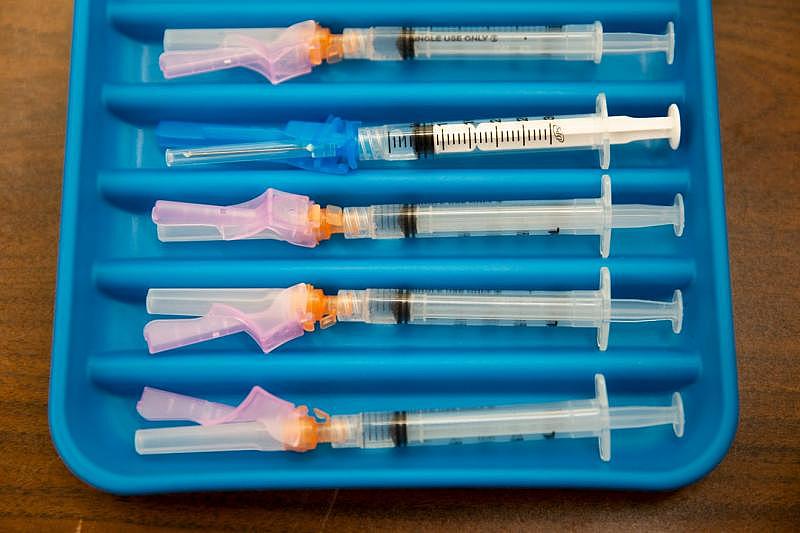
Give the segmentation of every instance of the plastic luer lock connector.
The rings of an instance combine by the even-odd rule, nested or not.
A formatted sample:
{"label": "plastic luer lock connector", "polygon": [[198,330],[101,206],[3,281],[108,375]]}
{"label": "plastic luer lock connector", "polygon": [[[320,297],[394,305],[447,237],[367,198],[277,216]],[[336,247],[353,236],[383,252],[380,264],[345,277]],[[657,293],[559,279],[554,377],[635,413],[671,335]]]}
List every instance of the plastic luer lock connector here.
{"label": "plastic luer lock connector", "polygon": [[600,350],[607,349],[610,322],[636,322],[669,321],[675,334],[682,329],[683,307],[681,291],[676,289],[670,302],[633,299],[612,299],[609,270],[603,266],[600,270],[600,287],[596,290],[548,291],[487,291],[379,289],[341,290],[335,295],[327,295],[310,285],[299,284],[287,289],[149,289],[147,297],[147,311],[152,314],[195,316],[200,318],[153,320],[144,327],[144,336],[151,354],[240,332],[247,332],[266,353],[314,328],[318,321],[323,328],[331,326],[337,321],[376,324],[410,324],[419,325],[588,327],[597,329],[597,344]]}
{"label": "plastic luer lock connector", "polygon": [[278,28],[182,29],[166,29],[163,41],[164,50],[158,61],[166,79],[243,66],[258,72],[274,84],[308,73],[323,61],[334,63],[344,59],[357,59],[375,61],[447,59],[495,60],[500,59],[545,59],[591,61],[599,63],[604,55],[664,53],[668,64],[673,63],[675,36],[673,22],[668,22],[664,35],[635,33],[604,33],[601,23],[555,26],[391,27],[345,28],[341,34],[334,34],[311,19],[288,27]]}
{"label": "plastic luer lock connector", "polygon": [[324,443],[330,443],[333,448],[379,448],[571,438],[597,438],[600,457],[604,462],[611,459],[611,430],[671,425],[676,437],[683,437],[684,411],[681,395],[675,391],[669,406],[631,406],[609,407],[605,380],[602,374],[595,374],[595,398],[539,404],[526,404],[458,409],[370,412],[332,416],[315,408],[311,417],[308,407],[295,405],[270,394],[256,386],[238,408],[146,387],[136,409],[147,420],[189,420],[202,425],[137,430],[135,434],[135,449],[141,455],[176,453],[237,451],[309,451]]}
{"label": "plastic luer lock connector", "polygon": [[165,201],[158,201],[152,212],[152,219],[157,225],[159,239],[164,242],[254,239],[270,239],[281,240],[301,246],[312,247],[335,234],[343,234],[346,239],[391,239],[425,237],[524,235],[599,235],[602,258],[609,255],[612,228],[636,228],[671,225],[676,236],[681,236],[684,228],[684,210],[682,194],[677,194],[671,206],[633,204],[611,205],[611,177],[602,176],[600,198],[564,200],[539,200],[428,204],[396,204],[341,208],[332,205],[322,208],[307,197],[270,189],[255,199],[234,206],[218,206]]}
{"label": "plastic luer lock connector", "polygon": [[666,139],[673,151],[679,147],[681,132],[680,113],[676,104],[669,105],[666,116],[641,118],[608,115],[605,95],[601,93],[596,97],[595,113],[584,115],[473,119],[454,121],[365,126],[330,116],[325,123],[291,121],[283,128],[245,128],[238,126],[168,122],[161,123],[156,130],[160,145],[166,149],[165,158],[168,166],[174,166],[262,161],[283,163],[311,170],[333,173],[344,173],[357,167],[359,161],[404,161],[455,156],[561,150],[598,150],[601,169],[607,169],[610,164],[610,146],[639,141]]}

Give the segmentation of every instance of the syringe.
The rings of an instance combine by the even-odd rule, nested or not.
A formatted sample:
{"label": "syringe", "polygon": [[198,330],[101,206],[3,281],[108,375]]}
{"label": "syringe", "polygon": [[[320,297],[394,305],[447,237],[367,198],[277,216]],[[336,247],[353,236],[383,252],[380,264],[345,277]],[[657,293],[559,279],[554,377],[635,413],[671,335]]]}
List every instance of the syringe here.
{"label": "syringe", "polygon": [[334,34],[311,19],[288,27],[265,28],[195,29],[166,29],[163,41],[164,51],[158,61],[166,79],[244,66],[260,73],[274,84],[308,73],[324,60],[332,64],[343,59],[361,59],[374,61],[395,60],[459,59],[548,59],[593,61],[598,64],[604,55],[664,53],[668,64],[673,62],[675,39],[673,22],[668,22],[665,34],[619,33],[604,33],[601,23],[552,26],[406,27],[345,28],[342,34]]}
{"label": "syringe", "polygon": [[159,239],[166,242],[256,239],[275,239],[306,247],[313,247],[333,234],[341,233],[346,238],[397,239],[401,238],[506,235],[548,235],[563,234],[600,236],[600,251],[603,258],[609,255],[611,228],[637,228],[672,224],[676,236],[682,235],[684,222],[683,198],[677,193],[672,206],[631,204],[611,205],[611,178],[606,175],[602,177],[602,195],[598,198],[563,200],[537,200],[462,203],[373,205],[366,207],[340,207],[332,205],[323,208],[306,197],[271,189],[249,201],[229,207],[158,200],[152,212],[152,219],[157,225]]}
{"label": "syringe", "polygon": [[682,327],[683,309],[681,291],[676,289],[670,302],[633,299],[611,299],[609,270],[601,267],[599,290],[547,291],[519,291],[419,290],[391,289],[339,290],[336,295],[328,295],[310,285],[301,283],[286,289],[149,289],[147,296],[147,311],[152,314],[194,316],[201,318],[153,320],[146,325],[143,331],[150,353],[156,353],[241,332],[247,332],[266,353],[287,342],[313,330],[317,321],[323,329],[338,321],[377,324],[453,325],[480,326],[555,326],[597,328],[597,343],[600,350],[607,349],[610,322],[635,322],[670,321],[674,333],[679,333]]}
{"label": "syringe", "polygon": [[315,449],[319,444],[330,443],[333,448],[384,448],[471,443],[500,442],[565,438],[597,438],[600,456],[604,462],[611,459],[611,430],[671,425],[676,437],[682,437],[684,428],[684,412],[681,394],[674,392],[670,406],[627,406],[609,407],[604,375],[595,374],[595,398],[537,404],[522,404],[479,408],[369,412],[331,416],[316,408],[312,417],[307,406],[298,406],[272,395],[260,387],[254,387],[244,401],[236,407],[146,387],[137,406],[138,413],[147,420],[166,421],[184,420],[197,422],[201,425],[136,430],[135,449],[141,455],[200,452],[245,451],[288,451],[303,452]]}
{"label": "syringe", "polygon": [[584,115],[502,118],[426,123],[392,124],[376,126],[362,126],[357,122],[331,117],[324,123],[291,121],[284,129],[217,125],[179,122],[161,122],[155,131],[160,144],[166,148],[165,157],[168,166],[262,161],[281,162],[297,167],[331,173],[344,173],[357,167],[359,161],[405,161],[456,155],[474,155],[537,151],[594,149],[599,151],[601,169],[607,169],[610,163],[610,145],[666,138],[673,150],[678,148],[681,131],[679,110],[676,104],[670,104],[666,117],[636,118],[625,116],[608,116],[605,94],[601,93],[596,98],[596,113]]}

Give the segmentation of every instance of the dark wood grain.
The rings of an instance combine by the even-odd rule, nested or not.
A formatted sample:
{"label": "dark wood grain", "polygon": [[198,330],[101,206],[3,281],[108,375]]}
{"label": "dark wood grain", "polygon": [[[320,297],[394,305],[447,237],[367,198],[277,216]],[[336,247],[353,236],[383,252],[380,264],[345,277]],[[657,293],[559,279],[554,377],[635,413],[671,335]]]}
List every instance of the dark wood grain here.
{"label": "dark wood grain", "polygon": [[71,19],[71,4],[66,0],[4,0],[0,9],[0,365],[0,530],[131,531],[142,529],[262,529],[300,531],[381,529],[400,530],[458,529],[464,531],[567,527],[642,529],[800,529],[800,319],[800,214],[800,18],[795,0],[721,1],[715,3],[716,36],[741,401],[741,422],[734,446],[720,466],[703,481],[671,494],[648,494],[589,491],[481,490],[308,491],[178,495],[122,498],[95,491],[72,476],[59,460],[49,440],[46,409]]}

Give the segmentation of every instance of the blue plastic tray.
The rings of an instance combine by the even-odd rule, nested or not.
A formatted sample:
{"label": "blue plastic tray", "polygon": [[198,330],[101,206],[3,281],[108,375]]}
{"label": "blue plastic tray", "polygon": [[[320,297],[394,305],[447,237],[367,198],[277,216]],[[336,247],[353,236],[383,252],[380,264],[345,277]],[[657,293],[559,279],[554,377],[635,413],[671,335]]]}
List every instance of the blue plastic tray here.
{"label": "blue plastic tray", "polygon": [[[737,397],[710,6],[708,1],[479,1],[329,2],[80,0],[76,1],[50,399],[50,427],[59,454],[76,475],[98,488],[117,493],[282,487],[539,486],[662,489],[688,484],[707,473],[724,456],[736,428]],[[154,138],[154,124],[162,119],[275,123],[290,119],[321,120],[331,113],[350,119],[379,122],[592,112],[599,91],[606,91],[611,114],[661,115],[672,101],[681,107],[683,134],[680,150],[672,152],[665,143],[611,148],[614,201],[670,203],[676,191],[686,195],[685,237],[676,240],[669,227],[614,232],[610,260],[599,259],[597,238],[564,236],[383,241],[333,239],[312,250],[272,241],[161,244],[149,216],[155,199],[233,203],[253,197],[269,186],[310,196],[321,204],[360,205],[375,203],[598,196],[601,176],[595,152],[441,160],[423,165],[373,167],[342,177],[278,168],[167,170]],[[152,425],[138,416],[134,405],[145,385],[236,404],[256,383],[283,397],[334,412],[481,405],[591,397],[594,372],[605,373],[612,403],[668,403],[671,391],[683,392],[686,411],[686,436],[677,440],[669,427],[614,432],[611,463],[600,462],[594,439],[361,451],[321,449],[308,454],[248,452],[141,457],[133,449],[134,430]],[[373,287],[547,289],[596,288],[600,266],[610,266],[614,297],[669,298],[676,287],[685,291],[684,333],[674,336],[668,323],[612,326],[609,351],[598,352],[591,329],[341,325],[306,336],[266,356],[243,334],[152,357],[147,352],[141,329],[148,319],[143,301],[148,287],[281,287],[304,281],[326,289]],[[602,63],[526,62],[345,63],[317,68],[311,75],[276,86],[243,69],[166,82],[157,67],[162,31],[168,27],[284,26],[311,17],[329,26],[558,24],[602,21],[607,31],[662,32],[668,20],[675,21],[677,40],[675,64],[667,67],[663,56],[607,58]]]}

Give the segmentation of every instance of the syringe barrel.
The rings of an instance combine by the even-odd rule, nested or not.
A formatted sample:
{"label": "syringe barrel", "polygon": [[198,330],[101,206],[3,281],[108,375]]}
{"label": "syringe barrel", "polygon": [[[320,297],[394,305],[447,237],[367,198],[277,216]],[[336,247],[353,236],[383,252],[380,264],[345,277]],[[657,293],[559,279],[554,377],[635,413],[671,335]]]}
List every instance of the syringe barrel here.
{"label": "syringe barrel", "polygon": [[677,149],[680,141],[680,112],[675,104],[669,105],[667,116],[648,118],[621,116],[608,116],[605,94],[600,93],[596,100],[595,114],[559,116],[500,118],[429,123],[395,124],[358,128],[359,160],[410,160],[455,155],[533,151],[595,149],[599,151],[601,168],[606,169],[610,163],[610,145],[646,140],[668,139],[672,149]]}
{"label": "syringe barrel", "polygon": [[607,304],[601,291],[588,290],[555,292],[545,291],[428,291],[388,289],[368,289],[364,290],[341,290],[337,296],[337,316],[340,321],[353,321],[380,324],[397,324],[401,323],[442,325],[551,326],[598,327],[604,320]]}
{"label": "syringe barrel", "polygon": [[600,61],[603,49],[602,25],[598,22],[592,24],[584,24],[557,26],[511,26],[505,27],[489,26],[439,27],[379,27],[344,30],[345,58],[381,60],[436,59],[547,59]]}
{"label": "syringe barrel", "polygon": [[405,160],[415,160],[433,153],[433,148],[429,145],[432,140],[432,129],[431,125],[393,124],[358,128],[359,159],[364,161],[375,160],[400,161]]}
{"label": "syringe barrel", "polygon": [[515,440],[529,440],[545,438],[577,438],[597,436],[606,423],[604,407],[595,399],[528,405],[503,406],[465,409],[372,412],[333,418],[335,423],[337,418],[341,418],[349,429],[345,438],[333,443],[333,447],[377,448],[486,442],[503,442]]}
{"label": "syringe barrel", "polygon": [[343,212],[345,238],[368,238],[379,239],[413,237],[431,237],[556,234],[597,235],[602,233],[604,226],[605,209],[601,198],[548,201],[521,201],[421,204],[397,204],[347,208]]}
{"label": "syringe barrel", "polygon": [[359,156],[361,160],[412,160],[451,155],[461,155],[486,152],[499,153],[517,151],[570,149],[595,149],[604,141],[605,127],[596,116],[587,114],[556,117],[526,117],[440,122],[428,124],[395,124],[358,128]]}

